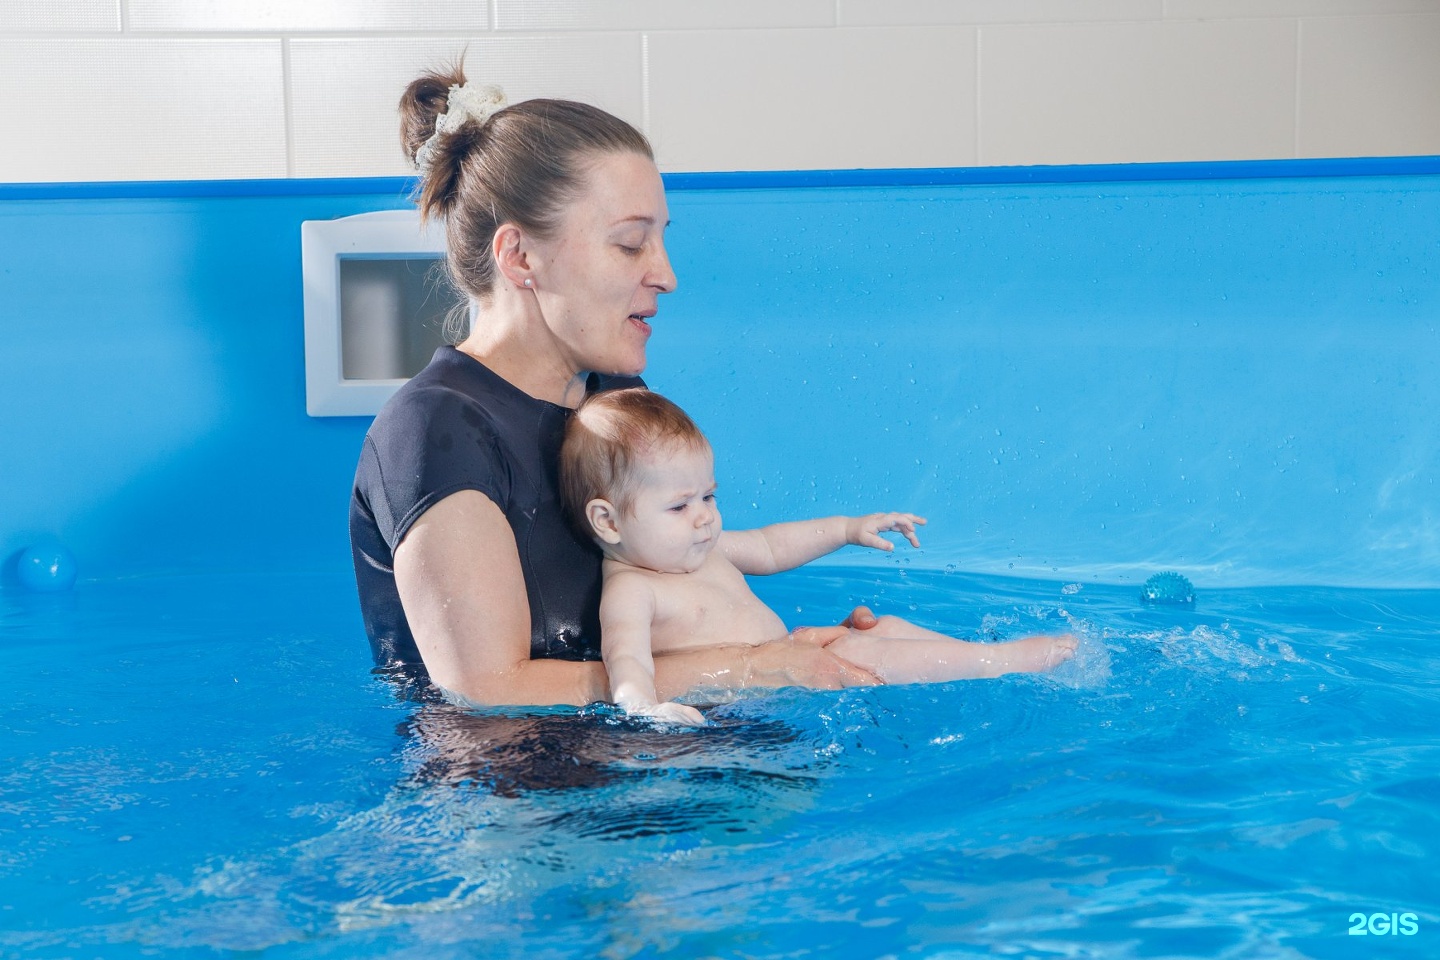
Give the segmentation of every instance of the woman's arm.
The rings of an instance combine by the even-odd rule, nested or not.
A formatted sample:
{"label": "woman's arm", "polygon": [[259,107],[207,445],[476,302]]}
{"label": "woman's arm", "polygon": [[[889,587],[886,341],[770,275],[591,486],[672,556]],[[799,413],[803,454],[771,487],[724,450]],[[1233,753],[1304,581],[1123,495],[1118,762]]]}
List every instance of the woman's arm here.
{"label": "woman's arm", "polygon": [[877,534],[886,531],[900,531],[914,547],[920,546],[914,528],[927,522],[914,514],[893,512],[854,517],[839,516],[776,524],[752,530],[722,532],[719,546],[742,573],[753,575],[766,575],[796,568],[851,543],[891,552],[894,546]]}
{"label": "woman's arm", "polygon": [[444,498],[419,516],[395,551],[394,564],[398,593],[413,635],[432,680],[445,690],[476,704],[580,705],[608,698],[608,686],[602,663],[530,659],[531,627],[527,593],[513,531],[500,508],[481,492],[466,490]]}
{"label": "woman's arm", "polygon": [[[415,522],[395,551],[396,583],[409,625],[433,682],[474,704],[579,705],[610,699],[609,687],[603,663],[530,659],[531,627],[527,594],[513,532],[499,507],[478,491],[461,491],[436,503]],[[874,677],[822,649],[845,632],[842,628],[817,628],[757,647],[731,646],[700,649],[663,657],[656,664],[657,695],[668,700],[696,687],[739,689],[796,685],[830,689],[877,683]]]}

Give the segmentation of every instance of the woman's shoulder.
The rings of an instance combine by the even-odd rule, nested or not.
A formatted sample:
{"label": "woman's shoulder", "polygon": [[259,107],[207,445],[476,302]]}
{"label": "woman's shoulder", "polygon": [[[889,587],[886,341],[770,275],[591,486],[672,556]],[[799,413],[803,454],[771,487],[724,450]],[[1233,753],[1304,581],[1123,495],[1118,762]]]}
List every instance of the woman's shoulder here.
{"label": "woman's shoulder", "polygon": [[498,413],[495,408],[503,404],[494,385],[483,375],[489,372],[450,346],[439,349],[430,363],[399,387],[377,414],[370,431],[371,435],[395,433],[404,436],[424,436],[432,424],[461,421],[471,430],[494,426]]}
{"label": "woman's shoulder", "polygon": [[438,353],[433,362],[400,387],[380,411],[368,429],[355,480],[356,492],[368,502],[384,502],[400,537],[417,515],[447,495],[466,489],[478,490],[500,505],[508,502],[517,459],[505,437],[506,415],[487,394],[483,381],[467,375],[466,369]]}

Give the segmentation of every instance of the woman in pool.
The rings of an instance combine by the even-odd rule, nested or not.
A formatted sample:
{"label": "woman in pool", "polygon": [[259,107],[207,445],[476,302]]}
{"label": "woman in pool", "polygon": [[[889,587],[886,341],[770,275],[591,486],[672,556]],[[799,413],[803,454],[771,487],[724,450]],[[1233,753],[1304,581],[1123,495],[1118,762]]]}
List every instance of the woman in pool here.
{"label": "woman in pool", "polygon": [[[402,139],[421,174],[418,201],[422,216],[445,222],[451,277],[473,306],[471,330],[456,346],[440,348],[428,366],[398,390],[372,423],[360,455],[350,509],[351,541],[362,611],[377,663],[427,679],[458,702],[480,704],[583,704],[610,698],[599,646],[600,552],[567,524],[558,495],[558,455],[566,421],[588,393],[639,383],[658,298],[677,286],[663,243],[668,216],[663,187],[648,141],[632,126],[596,108],[568,101],[532,100],[506,106],[499,88],[469,84],[459,67],[445,75],[423,75],[402,96]],[[728,689],[798,685],[829,688],[874,683],[875,678],[823,649],[847,630],[817,627],[756,647],[740,644],[683,652],[656,661],[656,687],[666,700],[698,687]],[[863,608],[850,618],[855,627],[874,623]]]}

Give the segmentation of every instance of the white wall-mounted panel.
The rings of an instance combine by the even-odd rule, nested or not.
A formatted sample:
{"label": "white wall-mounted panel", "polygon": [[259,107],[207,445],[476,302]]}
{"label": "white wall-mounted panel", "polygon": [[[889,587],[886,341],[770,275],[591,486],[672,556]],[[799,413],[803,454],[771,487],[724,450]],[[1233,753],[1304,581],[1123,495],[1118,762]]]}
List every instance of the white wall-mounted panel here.
{"label": "white wall-mounted panel", "polygon": [[1068,164],[1278,158],[1294,154],[1296,27],[1294,21],[1272,21],[1129,24],[1008,26],[980,28],[979,158],[981,164]]}
{"label": "white wall-mounted panel", "polygon": [[914,167],[974,164],[975,31],[967,27],[656,33],[648,36],[651,134],[662,170],[733,170]]}
{"label": "white wall-mounted panel", "polygon": [[398,103],[405,86],[425,70],[443,66],[464,52],[467,78],[501,85],[512,102],[539,96],[576,99],[602,107],[640,127],[643,121],[641,43],[639,34],[599,33],[537,37],[513,36],[464,39],[407,39],[297,40],[291,42],[291,94],[295,176],[407,175],[413,172],[402,153],[398,133]]}
{"label": "white wall-mounted panel", "polygon": [[448,30],[470,32],[488,30],[490,22],[489,0],[128,0],[130,29],[138,32],[295,31],[323,31],[340,32],[391,31],[432,32]]}
{"label": "white wall-mounted panel", "polygon": [[284,177],[286,171],[282,58],[279,40],[29,40],[0,40],[0,82],[7,135],[0,137],[0,181],[47,181],[205,179]]}
{"label": "white wall-mounted panel", "polygon": [[493,0],[496,4],[496,22],[499,30],[634,30],[763,28],[815,26],[832,26],[835,22],[835,0],[677,0]]}
{"label": "white wall-mounted panel", "polygon": [[1164,12],[1164,0],[1016,0],[837,0],[839,25],[844,26],[906,25],[951,25],[1011,23],[1159,20]]}
{"label": "white wall-mounted panel", "polygon": [[1300,37],[1299,150],[1301,156],[1440,155],[1440,15],[1302,20]]}
{"label": "white wall-mounted panel", "polygon": [[67,0],[61,4],[53,0],[6,0],[0,20],[0,35],[16,33],[47,32],[117,32],[121,30],[120,0]]}
{"label": "white wall-mounted panel", "polygon": [[[433,313],[453,302],[453,291],[423,278],[437,270],[446,248],[441,225],[433,221],[422,226],[416,209],[372,212],[328,221],[306,221],[301,224],[301,249],[304,295],[306,406],[310,416],[373,416],[400,385],[429,359],[428,354],[413,357],[415,326],[422,321],[417,313]],[[345,266],[402,266],[427,288],[417,300],[408,301],[394,283],[394,272],[346,277]]]}
{"label": "white wall-mounted panel", "polygon": [[1414,13],[1440,10],[1440,0],[1165,0],[1166,17],[1177,19],[1231,19],[1269,17],[1348,16]]}

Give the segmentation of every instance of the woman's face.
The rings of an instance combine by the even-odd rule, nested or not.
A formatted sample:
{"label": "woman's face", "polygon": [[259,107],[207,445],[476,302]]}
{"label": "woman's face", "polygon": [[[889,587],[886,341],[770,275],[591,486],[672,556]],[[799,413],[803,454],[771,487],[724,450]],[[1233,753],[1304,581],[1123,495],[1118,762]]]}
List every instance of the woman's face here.
{"label": "woman's face", "polygon": [[653,161],[634,153],[606,153],[592,160],[581,192],[565,211],[554,238],[533,243],[534,295],[549,328],[573,370],[637,376],[646,367],[646,347],[659,295],[673,290],[677,284],[663,242],[669,217],[662,181]]}

